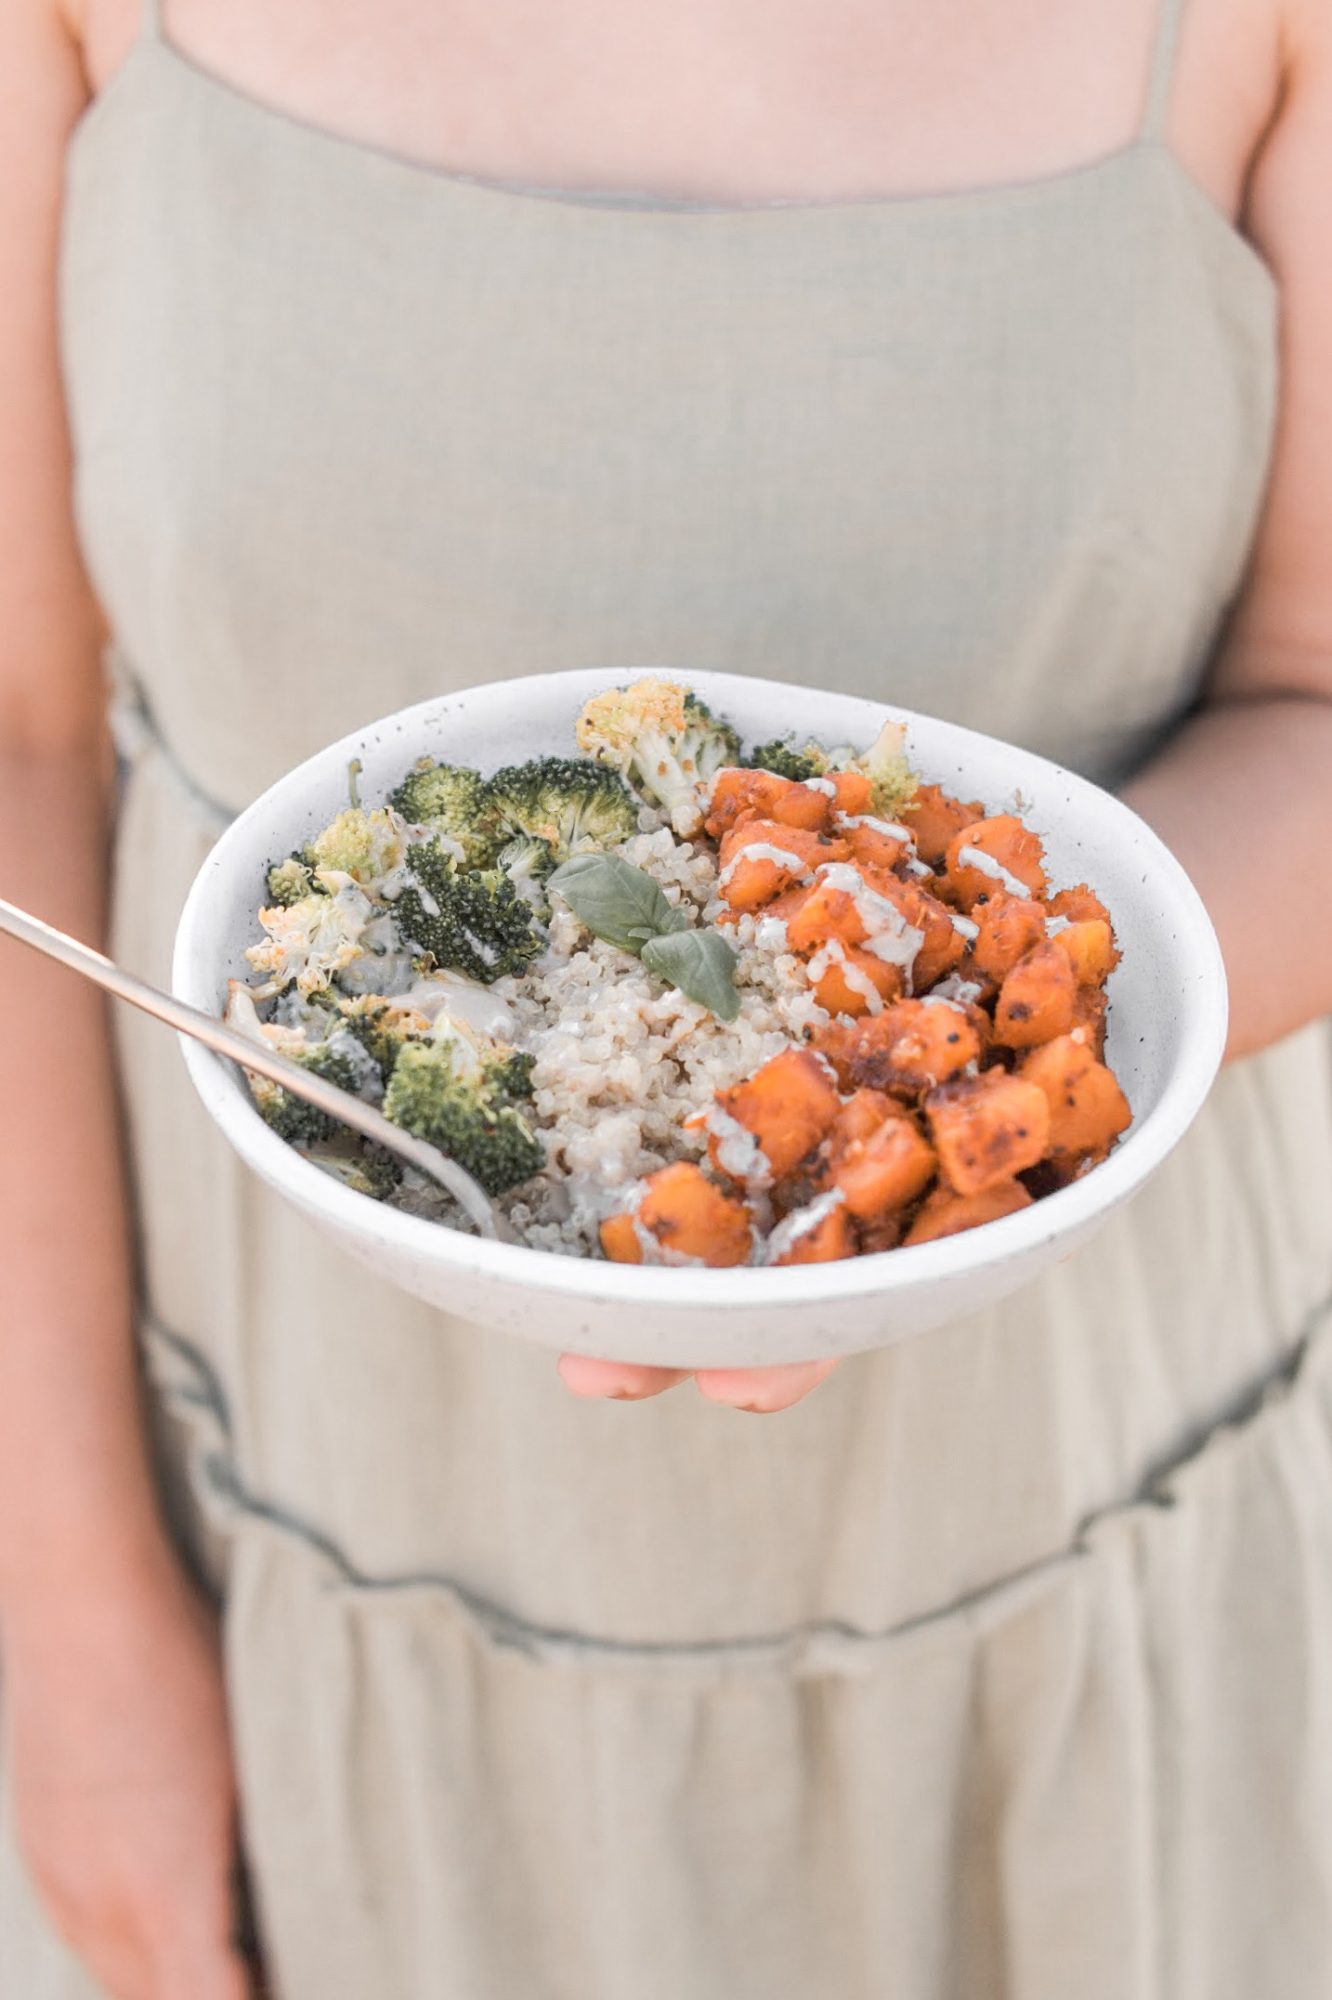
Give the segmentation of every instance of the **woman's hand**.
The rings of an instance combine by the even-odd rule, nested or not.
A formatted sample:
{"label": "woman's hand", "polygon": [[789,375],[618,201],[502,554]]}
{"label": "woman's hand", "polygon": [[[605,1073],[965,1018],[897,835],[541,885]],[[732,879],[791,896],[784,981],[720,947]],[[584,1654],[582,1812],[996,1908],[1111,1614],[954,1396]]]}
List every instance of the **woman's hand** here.
{"label": "woman's hand", "polygon": [[19,1841],[49,1918],[108,1994],[124,2000],[252,2000],[252,1986],[232,1941],[231,1885],[235,1846],[235,1792],[217,1645],[211,1618],[165,1549],[157,1573],[114,1586],[104,1577],[75,1599],[7,1609],[4,1634],[6,1751]]}
{"label": "woman's hand", "polygon": [[567,1388],[578,1397],[638,1401],[658,1394],[693,1376],[700,1393],[710,1400],[753,1413],[774,1413],[794,1405],[825,1380],[837,1364],[836,1359],[755,1369],[686,1371],[603,1361],[565,1354],[559,1361],[559,1373]]}

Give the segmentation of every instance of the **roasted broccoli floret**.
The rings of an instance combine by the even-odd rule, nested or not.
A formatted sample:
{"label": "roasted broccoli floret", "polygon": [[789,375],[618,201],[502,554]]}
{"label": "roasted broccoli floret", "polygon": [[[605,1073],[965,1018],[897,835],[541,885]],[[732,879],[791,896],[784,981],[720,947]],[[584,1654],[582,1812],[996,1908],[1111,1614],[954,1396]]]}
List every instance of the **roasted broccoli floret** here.
{"label": "roasted broccoli floret", "polygon": [[683,686],[662,680],[644,679],[623,690],[610,690],[586,703],[575,728],[579,749],[620,771],[641,794],[665,808],[676,832],[687,837],[697,832],[702,822],[706,784],[718,768],[737,763],[741,747],[735,731],[712,715],[708,708]]}
{"label": "roasted broccoli floret", "polygon": [[547,757],[497,771],[487,783],[488,810],[506,839],[524,836],[542,841],[552,849],[555,865],[584,849],[610,849],[633,836],[638,826],[638,807],[618,772],[606,765],[582,759]]}
{"label": "roasted broccoli floret", "polygon": [[488,810],[487,787],[479,773],[473,769],[442,764],[425,757],[407,775],[390,797],[390,804],[407,822],[432,828],[448,842],[456,843],[460,861],[473,868],[491,862],[497,842]]}
{"label": "roasted broccoli floret", "polygon": [[783,778],[797,782],[824,775],[835,766],[832,754],[812,740],[798,749],[789,736],[755,746],[743,761],[746,768],[765,770]]}
{"label": "roasted broccoli floret", "polygon": [[878,737],[868,750],[852,760],[852,767],[866,773],[873,785],[872,809],[875,814],[890,819],[914,793],[918,781],[907,760],[905,752],[906,724],[889,720],[883,727]]}
{"label": "roasted broccoli floret", "polygon": [[499,1195],[543,1170],[545,1150],[517,1106],[531,1093],[532,1058],[471,1035],[455,1023],[441,1022],[429,1041],[408,1043],[398,1055],[385,1099],[385,1113],[405,1130],[434,1145],[464,1167],[491,1195]]}
{"label": "roasted broccoli floret", "polygon": [[264,942],[247,948],[245,956],[256,972],[269,978],[263,997],[280,992],[294,979],[301,993],[309,995],[325,987],[363,955],[362,936],[373,916],[373,905],[361,889],[350,881],[333,893],[312,893],[286,905],[278,904],[260,911],[259,918],[266,936]]}
{"label": "roasted broccoli floret", "polygon": [[351,1189],[380,1201],[387,1200],[398,1190],[403,1176],[403,1164],[383,1148],[364,1140],[358,1153],[352,1154],[337,1152],[317,1151],[311,1154],[313,1163]]}
{"label": "roasted broccoli floret", "polygon": [[370,810],[354,807],[343,812],[306,847],[303,857],[313,870],[347,874],[360,884],[372,883],[394,872],[402,864],[405,848],[401,827],[392,813],[383,809]]}
{"label": "roasted broccoli floret", "polygon": [[294,853],[282,861],[270,864],[266,874],[266,883],[269,905],[287,907],[313,894],[325,893],[323,886],[317,882],[312,869],[300,853]]}
{"label": "roasted broccoli floret", "polygon": [[394,906],[403,938],[432,956],[439,967],[454,968],[487,985],[505,974],[521,973],[542,947],[543,940],[535,925],[533,908],[502,869],[462,870],[436,840],[410,847],[407,864],[417,882],[403,889]]}
{"label": "roasted broccoli floret", "polygon": [[[330,1116],[269,1079],[250,1074],[250,1088],[256,1104],[265,1120],[284,1140],[302,1146],[325,1142],[344,1129]],[[285,1050],[288,1059],[348,1091],[356,1094],[359,1082],[357,1064],[348,1052],[324,1044],[305,1051]]]}
{"label": "roasted broccoli floret", "polygon": [[390,1075],[401,1049],[409,1040],[426,1038],[432,1029],[429,1017],[410,1006],[376,994],[340,1000],[340,1013],[345,1026],[372,1058],[385,1079]]}
{"label": "roasted broccoli floret", "polygon": [[534,835],[521,834],[502,847],[496,857],[495,866],[507,876],[519,894],[542,916],[549,912],[545,884],[556,864],[556,853],[550,842]]}

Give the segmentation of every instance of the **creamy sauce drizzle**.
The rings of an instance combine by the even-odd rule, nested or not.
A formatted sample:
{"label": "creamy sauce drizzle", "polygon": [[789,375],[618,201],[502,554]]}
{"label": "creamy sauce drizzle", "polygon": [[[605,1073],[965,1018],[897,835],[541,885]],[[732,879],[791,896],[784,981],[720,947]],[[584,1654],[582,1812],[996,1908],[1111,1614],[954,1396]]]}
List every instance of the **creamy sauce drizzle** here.
{"label": "creamy sauce drizzle", "polygon": [[856,868],[846,863],[827,863],[818,870],[819,879],[850,896],[867,934],[862,946],[865,951],[887,963],[902,967],[909,973],[924,942],[924,932],[907,921],[896,905],[870,888]]}
{"label": "creamy sauce drizzle", "polygon": [[1033,895],[1030,886],[1008,870],[992,856],[976,847],[968,844],[959,849],[958,860],[962,867],[971,868],[1000,883],[1009,894],[1028,899]]}
{"label": "creamy sauce drizzle", "polygon": [[808,963],[808,975],[812,985],[817,986],[833,964],[837,964],[841,969],[846,986],[865,1000],[870,1016],[879,1015],[883,1009],[883,999],[869,975],[851,961],[841,940],[834,938],[828,940]]}
{"label": "creamy sauce drizzle", "polygon": [[772,1231],[763,1250],[763,1263],[775,1264],[805,1236],[815,1229],[845,1201],[844,1192],[839,1188],[819,1197],[813,1202],[789,1215]]}
{"label": "creamy sauce drizzle", "polygon": [[771,1165],[755,1135],[715,1102],[704,1120],[704,1128],[713,1142],[713,1152],[717,1165],[730,1177],[748,1189],[756,1191],[768,1188],[772,1181]]}
{"label": "creamy sauce drizzle", "polygon": [[767,860],[792,873],[802,882],[810,880],[810,872],[801,857],[767,842],[758,841],[746,844],[730,859],[717,878],[717,888],[724,890],[743,861]]}

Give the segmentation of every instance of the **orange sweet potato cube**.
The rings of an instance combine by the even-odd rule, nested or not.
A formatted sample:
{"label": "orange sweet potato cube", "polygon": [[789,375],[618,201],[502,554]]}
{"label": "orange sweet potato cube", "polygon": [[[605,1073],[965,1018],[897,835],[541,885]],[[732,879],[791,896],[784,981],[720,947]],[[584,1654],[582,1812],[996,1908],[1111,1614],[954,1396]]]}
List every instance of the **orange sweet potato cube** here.
{"label": "orange sweet potato cube", "polygon": [[808,1226],[799,1226],[796,1220],[805,1221],[801,1211],[795,1210],[782,1226],[787,1243],[770,1261],[776,1266],[788,1266],[842,1260],[856,1255],[858,1247],[853,1223],[844,1203],[837,1203],[826,1206]]}
{"label": "orange sweet potato cube", "polygon": [[974,920],[978,926],[978,934],[971,947],[971,954],[977,968],[1000,983],[1026,953],[1046,939],[1045,909],[1036,899],[1014,896],[998,887],[993,894],[974,908]]}
{"label": "orange sweet potato cube", "polygon": [[893,1000],[903,992],[904,976],[900,968],[856,947],[835,945],[813,958],[809,968],[817,1002],[834,1016],[858,1018],[875,1012],[874,995],[880,1003]]}
{"label": "orange sweet potato cube", "polygon": [[[657,1243],[666,1262],[672,1256],[722,1268],[746,1263],[753,1247],[753,1228],[746,1204],[715,1186],[695,1163],[682,1161],[662,1168],[647,1178],[637,1210],[637,1237],[641,1257],[616,1261],[643,1261],[643,1235]],[[624,1218],[614,1217],[602,1225],[602,1244],[609,1257],[625,1242]]]}
{"label": "orange sweet potato cube", "polygon": [[[789,1048],[767,1061],[753,1076],[718,1094],[717,1103],[721,1112],[751,1135],[762,1155],[759,1177],[771,1184],[783,1181],[818,1147],[839,1113],[840,1099],[830,1065],[810,1049]],[[709,1139],[712,1161],[725,1173],[730,1150],[714,1129]]]}
{"label": "orange sweet potato cube", "polygon": [[1120,954],[1115,946],[1110,925],[1100,918],[1090,918],[1073,921],[1055,934],[1053,942],[1068,957],[1077,985],[1082,986],[1101,986],[1119,961]]}
{"label": "orange sweet potato cube", "polygon": [[1022,1062],[1020,1076],[1043,1091],[1049,1111],[1049,1145],[1056,1154],[1083,1154],[1105,1148],[1130,1125],[1132,1113],[1115,1075],[1098,1059],[1084,1034],[1074,1031],[1031,1051]]}
{"label": "orange sweet potato cube", "polygon": [[976,1195],[1038,1163],[1049,1146],[1050,1115],[1045,1093],[1032,1081],[995,1068],[978,1076],[958,1078],[933,1090],[925,1100],[925,1109],[943,1177],[955,1193]]}
{"label": "orange sweet potato cube", "polygon": [[873,1226],[905,1208],[922,1193],[936,1172],[935,1153],[912,1116],[895,1111],[876,1131],[847,1145],[832,1171],[832,1183],[842,1191],[847,1211],[858,1221]]}
{"label": "orange sweet potato cube", "polygon": [[993,895],[1000,887],[1015,895],[1024,892],[1037,900],[1044,897],[1046,886],[1042,845],[1038,836],[1013,815],[1001,815],[975,822],[954,835],[947,849],[947,879],[950,891],[962,908],[970,910],[980,897]]}
{"label": "orange sweet potato cube", "polygon": [[980,1055],[979,1034],[963,1010],[940,1001],[904,998],[891,1004],[881,1015],[851,1025],[834,1022],[816,1033],[812,1045],[828,1057],[845,1090],[867,1087],[911,1098],[957,1074]]}
{"label": "orange sweet potato cube", "polygon": [[911,828],[920,858],[933,866],[943,862],[950,842],[964,828],[985,818],[985,809],[979,802],[963,803],[934,784],[921,784],[901,809],[903,823]]}
{"label": "orange sweet potato cube", "polygon": [[834,803],[827,794],[767,771],[727,767],[715,773],[704,826],[711,838],[718,839],[742,820],[755,818],[812,831],[823,831],[829,824]]}
{"label": "orange sweet potato cube", "polygon": [[842,843],[828,841],[814,832],[768,820],[751,819],[738,822],[723,838],[720,850],[719,893],[734,911],[759,909],[784,890],[811,877],[821,863],[841,858],[846,853]]}
{"label": "orange sweet potato cube", "polygon": [[1019,1180],[1004,1178],[978,1194],[962,1195],[942,1186],[928,1196],[915,1217],[903,1241],[905,1246],[927,1242],[962,1232],[1030,1206],[1033,1199]]}
{"label": "orange sweet potato cube", "polygon": [[994,1040],[1012,1048],[1030,1048],[1069,1032],[1075,1024],[1076,981],[1069,958],[1056,941],[1042,940],[1013,967],[1002,984],[994,1015]]}

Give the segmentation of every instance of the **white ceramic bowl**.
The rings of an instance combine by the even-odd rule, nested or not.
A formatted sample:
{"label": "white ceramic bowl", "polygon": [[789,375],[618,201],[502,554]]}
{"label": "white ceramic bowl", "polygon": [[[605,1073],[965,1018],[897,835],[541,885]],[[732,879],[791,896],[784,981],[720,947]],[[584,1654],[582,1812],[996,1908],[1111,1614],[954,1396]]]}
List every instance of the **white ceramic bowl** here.
{"label": "white ceramic bowl", "polygon": [[1124,959],[1111,978],[1108,1055],[1134,1110],[1134,1124],[1106,1162],[1083,1179],[1012,1216],[952,1238],[848,1261],[782,1269],[647,1268],[565,1257],[481,1240],[396,1211],[348,1190],[299,1156],[262,1122],[237,1071],[192,1042],[183,1045],[190,1074],[206,1107],[243,1160],[346,1250],[392,1283],[450,1312],[558,1349],[671,1366],[736,1366],[798,1360],[877,1347],[929,1329],[1010,1293],[1080,1245],[1147,1180],[1189,1127],[1210,1087],[1224,1047],[1227,1008],[1223,966],[1209,919],[1185,872],[1153,833],[1116,798],[1043,758],[951,724],[841,695],[747,678],[652,667],[552,674],[460,691],[392,715],[327,748],[273,786],[226,831],[197,875],[180,922],[173,965],[176,993],[199,1008],[221,1011],[228,977],[243,976],[266,864],[323,827],[345,804],[348,760],[362,760],[362,797],[376,803],[423,752],[483,769],[572,748],[574,719],[591,693],[657,671],[686,681],[751,742],[787,732],[868,745],[889,713],[907,721],[909,755],[922,776],[998,812],[1015,805],[1044,840],[1055,887],[1088,881],[1111,907]]}

